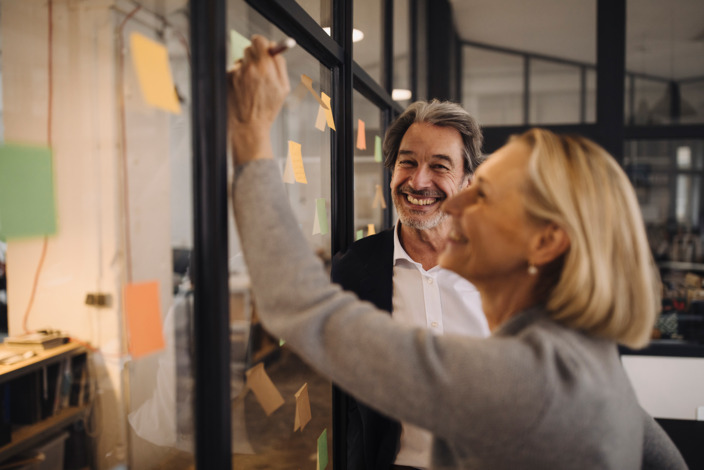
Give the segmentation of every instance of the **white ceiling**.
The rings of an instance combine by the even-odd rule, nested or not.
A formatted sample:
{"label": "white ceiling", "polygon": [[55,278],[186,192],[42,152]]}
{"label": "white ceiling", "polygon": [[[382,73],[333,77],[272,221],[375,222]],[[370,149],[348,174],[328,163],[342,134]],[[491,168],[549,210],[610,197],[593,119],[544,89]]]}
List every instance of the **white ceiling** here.
{"label": "white ceiling", "polygon": [[[528,52],[536,53],[594,64],[596,63],[596,0],[451,0],[457,32],[462,39]],[[628,71],[678,79],[704,75],[704,0],[627,0],[626,67]]]}

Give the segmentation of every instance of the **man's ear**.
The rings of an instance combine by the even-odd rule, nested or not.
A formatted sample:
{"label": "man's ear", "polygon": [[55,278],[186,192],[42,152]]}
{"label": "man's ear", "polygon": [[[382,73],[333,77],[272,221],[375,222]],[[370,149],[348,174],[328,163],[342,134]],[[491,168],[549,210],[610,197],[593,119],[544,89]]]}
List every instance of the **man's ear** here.
{"label": "man's ear", "polygon": [[532,254],[529,260],[533,265],[540,266],[545,265],[553,261],[566,252],[570,245],[570,240],[568,234],[563,228],[556,224],[551,222],[546,225],[536,233],[532,249]]}
{"label": "man's ear", "polygon": [[473,178],[473,174],[471,173],[465,175],[463,185],[462,183],[461,189],[467,188],[468,187],[471,185]]}

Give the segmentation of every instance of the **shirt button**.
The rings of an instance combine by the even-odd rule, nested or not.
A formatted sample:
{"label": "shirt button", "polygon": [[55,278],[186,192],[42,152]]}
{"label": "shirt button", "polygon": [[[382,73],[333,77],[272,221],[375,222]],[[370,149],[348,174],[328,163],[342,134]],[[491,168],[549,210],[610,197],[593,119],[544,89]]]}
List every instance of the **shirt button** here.
{"label": "shirt button", "polygon": [[433,284],[433,280],[432,278],[428,278],[427,280],[428,284]]}
{"label": "shirt button", "polygon": [[434,328],[438,327],[438,322],[433,322],[432,321],[431,326]]}

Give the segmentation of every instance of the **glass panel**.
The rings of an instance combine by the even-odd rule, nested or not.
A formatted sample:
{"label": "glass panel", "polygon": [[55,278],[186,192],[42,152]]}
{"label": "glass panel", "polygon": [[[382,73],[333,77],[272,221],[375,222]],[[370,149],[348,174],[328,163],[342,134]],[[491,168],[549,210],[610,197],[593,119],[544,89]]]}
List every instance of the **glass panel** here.
{"label": "glass panel", "polygon": [[462,103],[469,113],[479,121],[482,126],[489,125],[514,125],[523,123],[523,60],[522,56],[491,51],[466,45],[463,49],[463,66]]}
{"label": "glass panel", "polygon": [[625,168],[636,190],[654,257],[659,266],[663,283],[663,314],[655,327],[662,338],[701,339],[700,312],[702,307],[701,279],[704,274],[704,243],[702,227],[702,178],[704,174],[704,140],[648,141],[628,141],[625,145]]}
{"label": "glass panel", "polygon": [[393,46],[394,50],[393,59],[393,87],[392,98],[405,108],[413,101],[411,94],[410,76],[411,72],[410,67],[410,47],[409,24],[409,0],[394,0],[394,35]]}
{"label": "glass panel", "polygon": [[680,122],[684,124],[699,124],[704,123],[704,79],[695,81],[680,83],[680,94],[681,100],[680,105],[681,115]]}
{"label": "glass panel", "polygon": [[[270,336],[258,321],[256,310],[249,297],[247,268],[244,264],[230,207],[230,268],[232,360],[232,382],[233,468],[242,469],[275,468],[307,468],[314,464],[318,437],[327,429],[328,453],[332,456],[332,424],[331,383],[314,372],[277,338]],[[331,96],[331,72],[299,46],[286,53],[291,91],[271,132],[275,158],[280,168],[291,206],[312,248],[329,267],[331,257],[331,168],[331,129],[326,126],[322,131],[315,127],[320,106],[313,94],[302,84],[301,75],[311,77],[313,91],[319,96],[322,91]],[[276,39],[283,37],[283,33],[240,0],[228,2],[228,27]],[[284,404],[268,416],[254,395],[246,387],[245,372],[260,363],[285,400]],[[296,393],[305,383],[308,390],[313,419],[302,430],[294,431]],[[305,172],[305,184],[301,174],[287,171],[287,165]]]}
{"label": "glass panel", "polygon": [[353,60],[359,65],[375,80],[380,84],[383,75],[382,64],[383,39],[382,22],[383,15],[382,4],[381,0],[355,0],[353,11],[354,18],[353,25],[354,29],[353,40]]}
{"label": "glass panel", "polygon": [[530,60],[530,103],[529,124],[555,124],[580,122],[580,69],[575,66],[535,59]]}
{"label": "glass panel", "polygon": [[[385,205],[391,205],[391,201],[386,200],[383,176],[385,169],[379,157],[375,158],[375,144],[376,138],[383,139],[383,130],[381,126],[381,111],[356,90],[353,94],[354,123],[356,143],[355,148],[354,171],[354,217],[355,239],[377,232],[384,228],[383,223],[383,204],[377,193],[381,193]],[[360,120],[364,122],[366,139],[360,140]],[[363,140],[366,150],[359,147]]]}
{"label": "glass panel", "polygon": [[[635,91],[640,94],[634,104],[637,115],[634,124],[645,124],[666,125],[684,123],[704,123],[704,113],[700,90],[691,95],[687,85],[691,79],[704,77],[704,64],[701,47],[702,30],[700,19],[704,17],[704,2],[695,2],[687,0],[628,0],[626,7],[627,14],[626,35],[626,71],[649,77],[649,82],[638,84]],[[666,85],[670,82],[680,87],[680,98],[679,115],[671,113],[670,101],[672,93]],[[673,98],[678,99],[675,92]]]}
{"label": "glass panel", "polygon": [[319,24],[324,27],[329,28],[331,23],[332,5],[332,0],[296,0],[299,5]]}
{"label": "glass panel", "polygon": [[414,2],[416,10],[416,17],[418,30],[412,34],[412,39],[415,43],[417,52],[417,69],[414,71],[417,82],[417,89],[415,92],[417,96],[413,98],[414,101],[427,99],[427,41],[423,38],[427,38],[427,14],[423,13],[427,11],[427,0],[417,0]]}
{"label": "glass panel", "polygon": [[[192,242],[190,82],[187,1],[153,2],[152,8],[139,8],[128,3],[14,2],[1,2],[2,114],[5,142],[21,142],[32,145],[50,163],[57,227],[54,233],[36,233],[28,240],[7,236],[9,331],[13,336],[41,328],[59,330],[90,352],[86,375],[76,373],[73,361],[62,377],[71,377],[77,395],[54,401],[47,420],[22,432],[37,439],[54,438],[68,429],[73,445],[67,455],[73,468],[186,468],[192,465],[192,410],[188,394],[192,379],[187,359],[190,317],[184,300],[189,288],[187,269]],[[171,92],[158,105],[143,92],[141,80],[146,69],[138,57],[152,51],[146,73],[158,71],[160,85]],[[141,345],[129,331],[134,331],[129,306],[136,293],[138,304],[155,306],[141,315],[152,315],[151,329],[141,329],[147,340]],[[36,186],[36,171],[23,174],[26,187]],[[52,393],[51,378],[43,377],[46,394]],[[15,157],[34,158],[12,148]],[[54,393],[61,388],[53,380]]]}

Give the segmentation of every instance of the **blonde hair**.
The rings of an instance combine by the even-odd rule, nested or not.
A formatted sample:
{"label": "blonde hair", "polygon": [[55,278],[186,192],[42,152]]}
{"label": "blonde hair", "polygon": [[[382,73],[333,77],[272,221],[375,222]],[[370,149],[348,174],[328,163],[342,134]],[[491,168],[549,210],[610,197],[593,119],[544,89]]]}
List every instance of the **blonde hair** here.
{"label": "blonde hair", "polygon": [[568,251],[559,259],[542,269],[539,284],[545,295],[546,308],[554,319],[568,326],[610,339],[632,348],[643,347],[648,343],[656,317],[660,309],[659,279],[648,243],[639,206],[631,183],[616,161],[601,147],[588,139],[576,136],[559,136],[542,129],[533,129],[513,139],[526,143],[531,149],[528,183],[526,189],[526,209],[529,214],[539,220],[550,221],[565,229],[571,242]]}

